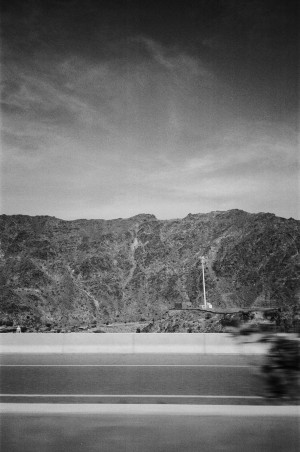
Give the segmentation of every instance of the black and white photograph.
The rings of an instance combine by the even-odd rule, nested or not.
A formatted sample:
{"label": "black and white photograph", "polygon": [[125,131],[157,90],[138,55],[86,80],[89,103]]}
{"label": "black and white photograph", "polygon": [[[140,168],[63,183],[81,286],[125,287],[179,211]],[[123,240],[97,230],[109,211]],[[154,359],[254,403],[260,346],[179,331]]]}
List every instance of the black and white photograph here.
{"label": "black and white photograph", "polygon": [[300,251],[299,40],[300,6],[298,0],[109,0],[2,0],[0,7],[0,78],[1,84],[0,195],[0,452],[298,452],[300,448]]}

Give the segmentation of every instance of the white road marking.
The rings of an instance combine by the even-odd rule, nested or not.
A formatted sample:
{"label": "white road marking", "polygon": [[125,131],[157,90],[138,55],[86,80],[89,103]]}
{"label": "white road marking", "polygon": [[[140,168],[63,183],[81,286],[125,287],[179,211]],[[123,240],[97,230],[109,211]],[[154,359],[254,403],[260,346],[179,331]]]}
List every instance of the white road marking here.
{"label": "white road marking", "polygon": [[206,364],[1,364],[0,367],[207,367],[230,368],[245,368],[256,367],[253,365],[236,365]]}
{"label": "white road marking", "polygon": [[217,395],[176,395],[154,394],[29,394],[0,394],[0,397],[38,397],[57,398],[55,397],[64,398],[70,397],[73,398],[80,398],[84,397],[89,398],[186,398],[209,399],[211,398],[216,399],[261,399],[264,397],[258,396],[251,396]]}

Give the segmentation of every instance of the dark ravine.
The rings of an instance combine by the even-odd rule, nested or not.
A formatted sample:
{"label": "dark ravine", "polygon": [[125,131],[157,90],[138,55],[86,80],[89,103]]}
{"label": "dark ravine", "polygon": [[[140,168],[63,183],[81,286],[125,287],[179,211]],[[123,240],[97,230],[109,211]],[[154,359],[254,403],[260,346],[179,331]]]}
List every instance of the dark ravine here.
{"label": "dark ravine", "polygon": [[222,211],[203,214],[190,214],[183,219],[167,220],[157,220],[154,215],[142,214],[126,219],[104,220],[84,220],[66,221],[47,216],[0,215],[0,279],[1,283],[0,308],[2,323],[8,326],[19,322],[29,328],[50,328],[53,324],[57,328],[91,326],[106,322],[145,321],[161,318],[167,310],[182,302],[194,307],[201,305],[203,293],[200,256],[206,255],[206,281],[207,297],[213,306],[226,309],[238,307],[251,308],[268,306],[289,307],[299,304],[300,292],[300,220],[280,218],[268,213],[251,214],[240,210]]}

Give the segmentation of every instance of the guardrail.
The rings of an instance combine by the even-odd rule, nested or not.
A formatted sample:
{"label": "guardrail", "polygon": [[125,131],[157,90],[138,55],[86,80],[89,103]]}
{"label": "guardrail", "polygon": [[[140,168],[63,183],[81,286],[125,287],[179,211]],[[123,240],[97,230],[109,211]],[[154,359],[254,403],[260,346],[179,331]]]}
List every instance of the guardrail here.
{"label": "guardrail", "polygon": [[267,348],[267,344],[255,343],[241,343],[236,339],[226,333],[162,333],[158,334],[142,333],[138,334],[134,333],[118,333],[102,334],[80,333],[31,333],[23,334],[7,333],[0,336],[0,353],[91,353],[123,353],[127,354],[144,353],[167,353],[228,354],[264,354]]}

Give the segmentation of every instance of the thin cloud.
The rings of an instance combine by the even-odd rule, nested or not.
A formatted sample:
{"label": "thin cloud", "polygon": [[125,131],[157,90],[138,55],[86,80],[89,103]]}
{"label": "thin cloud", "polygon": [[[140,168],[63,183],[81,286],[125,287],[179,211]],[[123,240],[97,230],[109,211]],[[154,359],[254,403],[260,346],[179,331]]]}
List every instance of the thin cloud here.
{"label": "thin cloud", "polygon": [[133,215],[142,211],[156,214],[160,218],[184,217],[188,213],[238,207],[249,211],[266,210],[276,196],[277,213],[295,212],[297,159],[294,134],[282,125],[240,118],[241,108],[233,91],[227,92],[226,87],[202,61],[178,48],[165,46],[153,40],[139,36],[127,41],[128,58],[124,59],[122,48],[112,60],[106,59],[91,60],[77,56],[44,60],[35,72],[33,60],[16,64],[10,70],[11,81],[6,83],[4,100],[7,110],[3,116],[4,134],[2,140],[4,149],[3,170],[3,208],[9,213],[51,214],[69,219],[79,217],[109,218]]}

